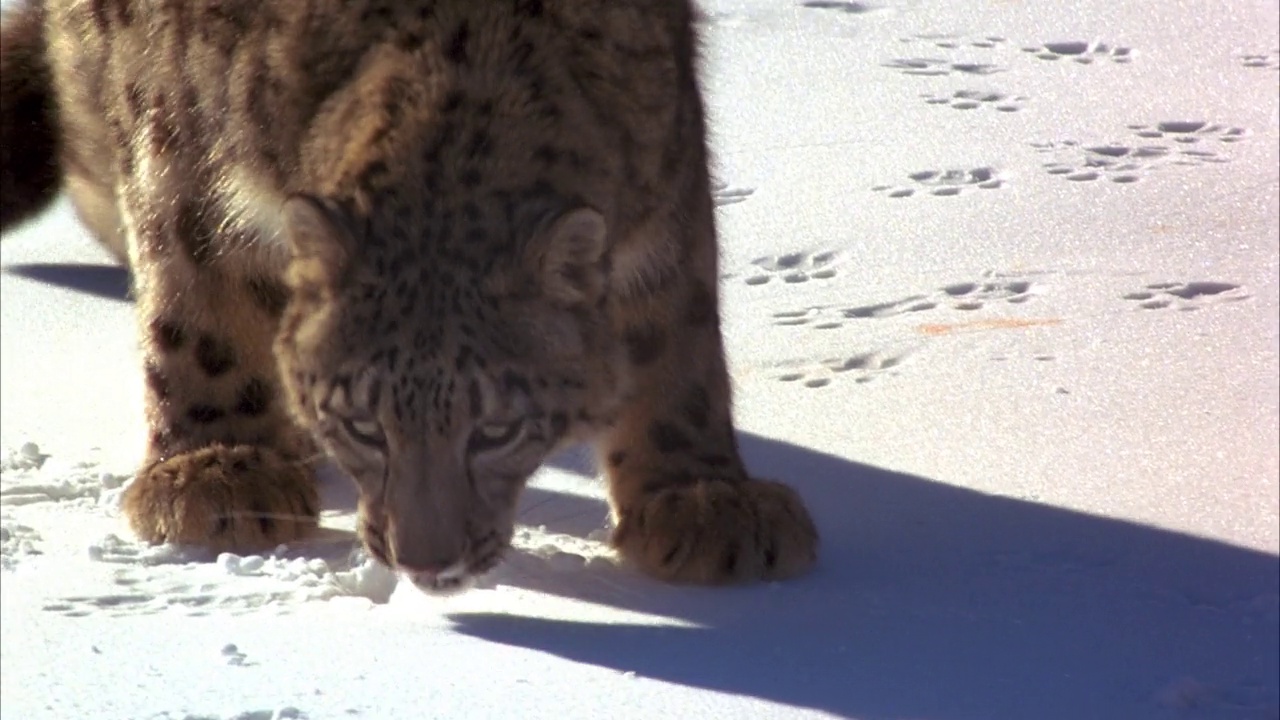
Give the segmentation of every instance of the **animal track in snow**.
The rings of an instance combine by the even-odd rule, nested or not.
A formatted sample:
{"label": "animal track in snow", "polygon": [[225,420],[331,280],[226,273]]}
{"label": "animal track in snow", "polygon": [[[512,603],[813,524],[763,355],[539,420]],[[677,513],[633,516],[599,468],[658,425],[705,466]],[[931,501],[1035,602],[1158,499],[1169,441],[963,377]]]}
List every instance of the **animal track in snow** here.
{"label": "animal track in snow", "polygon": [[927,43],[941,49],[953,50],[968,47],[987,49],[992,49],[1007,42],[1006,38],[997,35],[977,36],[963,36],[941,33],[923,33],[899,38],[900,42],[911,44]]}
{"label": "animal track in snow", "polygon": [[1167,157],[1172,150],[1163,146],[1132,146],[1117,144],[1106,144],[1086,146],[1075,140],[1030,144],[1040,152],[1051,155],[1055,158],[1042,164],[1047,172],[1074,182],[1084,182],[1104,179],[1123,184],[1138,182],[1146,171]]}
{"label": "animal track in snow", "polygon": [[[1243,128],[1197,121],[1164,121],[1153,125],[1135,124],[1127,126],[1142,143],[1106,143],[1086,145],[1074,140],[1030,144],[1039,151],[1053,157],[1042,165],[1049,174],[1061,176],[1070,181],[1082,182],[1103,179],[1122,184],[1138,182],[1149,171],[1162,166],[1186,166],[1193,167],[1230,162],[1229,157],[1204,148],[1203,143],[1214,141],[1230,144],[1247,138],[1251,133]],[[1157,140],[1173,141],[1168,143],[1150,142]]]}
{"label": "animal track in snow", "polygon": [[5,508],[0,518],[0,568],[13,571],[27,557],[43,554],[38,545],[43,539],[39,532],[19,518],[21,507],[43,505],[87,507],[115,507],[127,476],[103,472],[94,461],[70,463],[53,460],[34,443],[25,443],[21,448],[8,452],[0,462],[0,507]]}
{"label": "animal track in snow", "polygon": [[802,7],[813,9],[827,10],[847,14],[862,14],[876,11],[881,7],[867,3],[837,0],[807,0],[801,3]]}
{"label": "animal track in snow", "polygon": [[[266,609],[292,607],[302,602],[345,596],[364,597],[375,603],[386,603],[397,583],[396,573],[374,561],[349,542],[342,543],[329,558],[296,556],[283,547],[270,554],[240,556],[225,552],[209,563],[203,552],[190,552],[173,545],[149,546],[108,535],[88,549],[89,560],[109,567],[117,591],[92,595],[63,596],[42,606],[45,611],[76,617],[101,613],[116,615],[144,615],[183,608],[190,615],[205,615],[216,611],[237,614]],[[164,572],[154,572],[156,565],[166,565]]]}
{"label": "animal track in snow", "polygon": [[1135,124],[1127,126],[1138,137],[1145,139],[1168,139],[1180,144],[1194,144],[1207,140],[1216,140],[1223,143],[1232,143],[1241,141],[1251,134],[1245,128],[1214,124],[1203,121],[1182,121],[1162,121],[1153,125]]}
{"label": "animal track in snow", "polygon": [[824,251],[815,253],[798,252],[775,256],[760,257],[751,262],[756,269],[755,273],[745,278],[744,282],[748,285],[757,286],[766,284],[776,279],[789,284],[803,283],[812,280],[825,280],[836,276],[835,266],[840,258],[839,254],[833,251]]}
{"label": "animal track in snow", "polygon": [[942,197],[955,196],[974,188],[983,189],[996,189],[1002,187],[1004,180],[993,167],[980,167],[971,169],[927,170],[911,173],[908,177],[913,184],[904,186],[879,185],[871,188],[874,192],[880,192],[891,198],[906,198],[919,193]]}
{"label": "animal track in snow", "polygon": [[7,514],[0,519],[0,570],[11,570],[18,566],[22,558],[29,556],[42,554],[37,545],[42,539],[39,533],[32,528],[17,521]]}
{"label": "animal track in snow", "polygon": [[1021,304],[1030,300],[1036,289],[1030,281],[1019,279],[997,281],[987,280],[949,284],[931,293],[913,295],[887,302],[853,306],[817,306],[800,310],[774,312],[773,317],[775,326],[805,326],[817,330],[829,330],[843,327],[847,321],[877,318],[886,318],[944,308],[962,311],[975,311],[997,302]]}
{"label": "animal track in snow", "polygon": [[1096,41],[1085,41],[1069,40],[1049,42],[1042,45],[1022,48],[1024,52],[1031,53],[1040,59],[1050,61],[1065,59],[1081,64],[1089,64],[1101,60],[1109,60],[1115,63],[1126,64],[1132,61],[1135,52],[1129,47],[1113,46]]}
{"label": "animal track in snow", "polygon": [[953,62],[949,60],[936,58],[920,58],[899,58],[883,63],[883,67],[893,69],[907,75],[920,76],[973,75],[983,76],[1006,71],[1004,67],[987,63]]}
{"label": "animal track in snow", "polygon": [[885,373],[896,376],[897,372],[892,370],[903,362],[905,355],[880,352],[867,352],[844,357],[824,359],[816,362],[811,361],[782,364],[778,366],[779,372],[773,377],[778,381],[786,383],[796,383],[803,387],[814,389],[825,387],[843,377],[852,377],[856,383],[864,384]]}
{"label": "animal track in snow", "polygon": [[732,187],[720,180],[713,180],[712,184],[713,198],[716,206],[723,206],[735,204],[745,201],[755,192],[754,188],[746,188]]}
{"label": "animal track in snow", "polygon": [[1238,285],[1219,281],[1194,281],[1185,283],[1165,282],[1148,284],[1141,289],[1123,295],[1122,299],[1136,303],[1137,307],[1144,310],[1154,310],[1170,308],[1182,311],[1193,311],[1209,305],[1230,302],[1238,302],[1249,298],[1250,294]]}
{"label": "animal track in snow", "polygon": [[1239,64],[1243,67],[1249,68],[1266,69],[1280,71],[1280,49],[1274,49],[1268,53],[1250,54],[1242,54],[1237,56]]}
{"label": "animal track in snow", "polygon": [[921,95],[927,104],[934,105],[944,105],[957,110],[971,110],[985,107],[994,109],[1001,112],[1015,112],[1021,110],[1024,103],[1030,98],[1023,96],[1011,96],[1000,92],[972,90],[962,90],[949,94],[934,95],[925,93]]}
{"label": "animal track in snow", "polygon": [[182,711],[174,712],[164,712],[149,716],[144,720],[309,720],[308,714],[292,706],[287,706],[276,709],[249,710],[237,712],[233,715],[221,715],[209,713],[194,714]]}
{"label": "animal track in snow", "polygon": [[[956,57],[946,58],[927,56],[896,58],[886,62],[881,65],[912,76],[983,75],[989,75],[1007,70],[1006,67],[968,57],[960,58]],[[1004,37],[993,35],[968,37],[948,34],[918,34],[898,39],[904,44],[926,44],[934,48],[949,51],[972,50],[992,50],[1007,42]]]}

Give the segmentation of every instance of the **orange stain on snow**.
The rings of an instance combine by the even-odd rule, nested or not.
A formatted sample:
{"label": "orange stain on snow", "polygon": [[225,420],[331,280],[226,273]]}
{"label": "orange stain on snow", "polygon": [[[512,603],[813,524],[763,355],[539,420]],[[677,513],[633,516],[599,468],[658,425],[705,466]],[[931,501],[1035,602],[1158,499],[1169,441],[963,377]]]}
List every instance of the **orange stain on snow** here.
{"label": "orange stain on snow", "polygon": [[1057,318],[1033,318],[1029,319],[1006,318],[1000,319],[982,320],[950,324],[925,324],[917,326],[917,330],[923,335],[936,336],[960,332],[968,332],[992,330],[1015,329],[1044,326],[1060,325],[1064,320]]}

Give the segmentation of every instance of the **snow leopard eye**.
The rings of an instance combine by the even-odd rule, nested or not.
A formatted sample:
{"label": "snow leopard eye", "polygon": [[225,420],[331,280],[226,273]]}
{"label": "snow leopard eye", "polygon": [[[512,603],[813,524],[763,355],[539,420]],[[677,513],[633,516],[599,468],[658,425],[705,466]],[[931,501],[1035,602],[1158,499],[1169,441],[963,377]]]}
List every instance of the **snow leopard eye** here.
{"label": "snow leopard eye", "polygon": [[358,417],[356,418],[344,418],[342,422],[343,430],[354,440],[368,446],[380,449],[385,446],[385,436],[380,425],[373,418]]}
{"label": "snow leopard eye", "polygon": [[472,452],[481,452],[505,447],[514,443],[523,437],[526,424],[523,419],[507,422],[487,422],[481,423],[475,427],[468,443],[468,449]]}

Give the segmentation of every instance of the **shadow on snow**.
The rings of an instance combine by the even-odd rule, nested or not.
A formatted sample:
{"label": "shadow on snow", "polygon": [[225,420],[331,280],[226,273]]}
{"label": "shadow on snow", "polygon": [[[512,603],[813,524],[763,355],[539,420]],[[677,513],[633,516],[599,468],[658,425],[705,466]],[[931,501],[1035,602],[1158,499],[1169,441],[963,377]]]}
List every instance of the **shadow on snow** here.
{"label": "shadow on snow", "polygon": [[[765,437],[743,435],[742,448],[752,472],[793,482],[809,503],[824,539],[819,567],[807,577],[770,586],[710,589],[669,587],[640,577],[632,570],[592,564],[574,573],[534,573],[510,583],[549,593],[677,619],[692,626],[581,623],[499,614],[452,614],[461,633],[663,681],[863,718],[919,718],[993,720],[1168,717],[1275,718],[1280,686],[1280,561],[1276,556],[1161,529],[973,491],[860,464]],[[522,506],[566,519],[557,525],[522,516],[522,523],[547,524],[549,530],[583,535],[598,526],[607,509],[599,501],[532,488]],[[554,464],[590,474],[580,463],[556,459]]]}

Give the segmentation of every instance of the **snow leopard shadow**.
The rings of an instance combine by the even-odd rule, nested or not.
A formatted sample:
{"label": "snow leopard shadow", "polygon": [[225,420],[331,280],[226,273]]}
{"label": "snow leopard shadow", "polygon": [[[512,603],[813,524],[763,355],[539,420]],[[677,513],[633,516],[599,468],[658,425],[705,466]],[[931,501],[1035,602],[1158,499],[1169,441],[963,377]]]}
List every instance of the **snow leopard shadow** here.
{"label": "snow leopard shadow", "polygon": [[30,263],[5,266],[5,272],[31,280],[83,293],[104,299],[122,302],[132,302],[130,272],[125,268],[117,265],[81,263]]}
{"label": "snow leopard shadow", "polygon": [[[1270,711],[1280,697],[1280,563],[1274,555],[1162,529],[970,490],[859,463],[767,438],[743,434],[741,444],[752,473],[794,483],[810,505],[823,538],[819,564],[813,574],[782,583],[730,588],[672,587],[646,579],[630,568],[592,564],[573,572],[529,574],[513,580],[528,589],[671,619],[650,625],[575,622],[498,613],[451,614],[459,632],[498,643],[532,649],[657,680],[854,717],[985,718],[995,720],[1101,717],[1166,717],[1173,686],[1189,677],[1207,689],[1196,705],[1213,712]],[[560,502],[576,515],[600,517],[604,503],[566,495]]]}

